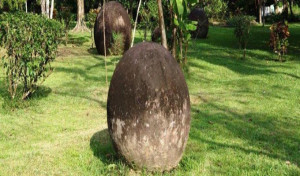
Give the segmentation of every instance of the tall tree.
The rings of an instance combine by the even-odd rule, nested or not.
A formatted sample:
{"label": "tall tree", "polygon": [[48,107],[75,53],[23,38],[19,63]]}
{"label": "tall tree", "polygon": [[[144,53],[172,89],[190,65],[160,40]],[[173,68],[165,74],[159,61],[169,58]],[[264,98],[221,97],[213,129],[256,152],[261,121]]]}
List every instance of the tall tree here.
{"label": "tall tree", "polygon": [[258,13],[259,20],[259,24],[262,24],[262,8],[263,0],[255,0],[257,4],[258,9],[259,13],[258,11],[259,15]]}
{"label": "tall tree", "polygon": [[263,26],[265,26],[265,10],[266,6],[265,8],[266,0],[263,0],[262,4],[263,2]]}
{"label": "tall tree", "polygon": [[162,4],[161,0],[157,0],[158,6],[159,20],[159,24],[161,32],[161,41],[163,46],[167,49],[168,49],[167,42],[166,33],[164,20],[163,11]]}
{"label": "tall tree", "polygon": [[294,0],[289,0],[289,4],[291,16],[294,16],[293,9]]}
{"label": "tall tree", "polygon": [[41,14],[46,16],[46,0],[42,0],[40,1],[41,9]]}
{"label": "tall tree", "polygon": [[84,0],[77,0],[77,23],[74,29],[73,28],[73,32],[80,32],[89,31],[89,30],[86,25],[84,19]]}
{"label": "tall tree", "polygon": [[46,0],[46,15],[48,19],[49,17],[50,13],[49,15],[50,9],[50,4],[49,0]]}
{"label": "tall tree", "polygon": [[53,19],[53,15],[54,5],[54,0],[51,0],[51,4],[50,13],[50,19]]}
{"label": "tall tree", "polygon": [[282,12],[283,16],[283,20],[287,20],[288,16],[288,0],[282,0],[283,6],[283,10]]}
{"label": "tall tree", "polygon": [[28,10],[27,0],[25,2],[25,10],[27,14]]}

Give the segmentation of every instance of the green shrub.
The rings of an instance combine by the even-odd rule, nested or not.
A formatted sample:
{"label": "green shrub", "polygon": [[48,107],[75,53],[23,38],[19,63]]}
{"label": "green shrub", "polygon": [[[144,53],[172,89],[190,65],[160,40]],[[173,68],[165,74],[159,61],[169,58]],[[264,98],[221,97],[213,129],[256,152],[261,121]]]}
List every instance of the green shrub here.
{"label": "green shrub", "polygon": [[117,33],[113,32],[112,38],[113,37],[111,44],[110,53],[112,55],[122,55],[124,50],[124,37],[122,33]]}
{"label": "green shrub", "polygon": [[283,62],[282,58],[287,52],[287,48],[289,44],[288,42],[288,38],[290,35],[289,31],[288,30],[288,26],[287,22],[280,22],[273,24],[270,28],[271,32],[270,39],[270,48],[273,49],[274,52],[278,54],[278,59]]}
{"label": "green shrub", "polygon": [[283,18],[281,14],[276,14],[274,13],[270,15],[265,17],[265,21],[268,23],[275,23],[282,20]]}
{"label": "green shrub", "polygon": [[19,12],[14,14],[6,13],[0,15],[0,37],[1,41],[0,45],[6,49],[6,56],[3,57],[4,68],[6,72],[8,89],[11,97],[13,100],[17,95],[19,89],[21,87],[21,95],[22,99],[25,99],[35,91],[38,85],[42,83],[44,80],[53,70],[50,64],[55,58],[58,46],[61,42],[60,38],[63,36],[63,25],[55,20],[50,20],[38,15]]}
{"label": "green shrub", "polygon": [[238,40],[239,45],[240,49],[243,49],[244,51],[243,56],[245,60],[246,54],[246,49],[250,34],[251,22],[252,21],[256,18],[255,17],[243,15],[239,15],[234,17],[230,20],[232,25],[233,25],[235,29],[234,30],[234,34]]}
{"label": "green shrub", "polygon": [[209,18],[218,19],[224,19],[225,16],[228,9],[228,3],[223,0],[205,0],[204,3],[206,4],[204,8],[204,9],[206,13]]}
{"label": "green shrub", "polygon": [[144,29],[144,41],[146,41],[147,34],[148,30],[150,31],[154,30],[158,23],[158,8],[156,0],[148,0],[150,1],[146,2],[141,6],[140,15],[142,19],[140,23],[139,27]]}
{"label": "green shrub", "polygon": [[66,6],[62,6],[60,9],[59,13],[58,14],[58,19],[63,23],[65,28],[64,27],[65,33],[65,45],[67,45],[68,41],[68,34],[71,21],[75,20],[76,19],[74,15],[71,12],[71,7]]}

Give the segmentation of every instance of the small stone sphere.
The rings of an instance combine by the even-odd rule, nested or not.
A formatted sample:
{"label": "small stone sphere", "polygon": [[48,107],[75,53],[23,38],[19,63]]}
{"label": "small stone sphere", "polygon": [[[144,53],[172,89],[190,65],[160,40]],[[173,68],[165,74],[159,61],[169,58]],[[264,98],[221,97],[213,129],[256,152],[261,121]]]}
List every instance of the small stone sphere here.
{"label": "small stone sphere", "polygon": [[161,31],[159,27],[156,27],[153,31],[151,37],[151,41],[154,42],[158,42],[161,37]]}
{"label": "small stone sphere", "polygon": [[106,48],[106,52],[108,55],[111,47],[114,42],[114,40],[113,35],[118,33],[123,35],[123,40],[124,44],[123,48],[125,53],[130,47],[131,41],[131,24],[129,16],[127,12],[121,4],[115,1],[111,1],[107,3],[106,3],[104,8],[103,7],[97,16],[94,27],[94,39],[97,50],[99,54],[104,55],[104,45],[103,24],[103,9],[105,8],[104,15],[105,13],[105,19],[104,17],[105,24]]}
{"label": "small stone sphere", "polygon": [[116,67],[111,82],[108,95],[107,113],[108,129],[116,151],[126,159],[130,163],[132,163],[139,168],[145,168],[151,171],[168,171],[177,166],[181,159],[188,139],[190,127],[190,101],[188,89],[184,76],[180,67],[169,51],[159,44],[150,42],[145,42],[136,45],[127,51]]}
{"label": "small stone sphere", "polygon": [[208,33],[209,29],[209,21],[207,16],[204,10],[200,8],[196,8],[192,10],[188,17],[190,21],[191,20],[194,21],[198,21],[197,28],[196,30],[191,32],[192,36],[192,38],[207,38]]}

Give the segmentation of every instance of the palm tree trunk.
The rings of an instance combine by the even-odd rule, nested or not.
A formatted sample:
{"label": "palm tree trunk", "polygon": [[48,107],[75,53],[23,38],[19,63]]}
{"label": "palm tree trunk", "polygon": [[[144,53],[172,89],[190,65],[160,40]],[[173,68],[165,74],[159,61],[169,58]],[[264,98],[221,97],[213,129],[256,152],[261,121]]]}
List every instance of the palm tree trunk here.
{"label": "palm tree trunk", "polygon": [[168,49],[167,42],[165,27],[164,18],[163,13],[162,2],[161,0],[157,0],[158,5],[159,21],[160,28],[161,32],[161,41],[163,46],[167,49]]}

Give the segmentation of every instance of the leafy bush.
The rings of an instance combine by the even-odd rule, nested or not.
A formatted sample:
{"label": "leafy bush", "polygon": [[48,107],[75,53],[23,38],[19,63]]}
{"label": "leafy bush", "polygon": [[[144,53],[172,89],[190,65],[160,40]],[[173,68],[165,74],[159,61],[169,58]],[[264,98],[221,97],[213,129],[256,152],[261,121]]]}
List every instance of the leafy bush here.
{"label": "leafy bush", "polygon": [[204,9],[209,18],[218,19],[223,19],[225,17],[228,7],[228,3],[223,0],[205,0],[204,2],[205,4]]}
{"label": "leafy bush", "polygon": [[265,17],[265,21],[268,23],[275,23],[283,19],[282,15],[280,14],[274,14],[274,13],[270,15]]}
{"label": "leafy bush", "polygon": [[[187,59],[188,47],[191,36],[190,32],[196,30],[197,28],[197,21],[190,21],[188,17],[190,10],[188,4],[192,5],[197,2],[192,2],[192,0],[186,0],[180,1],[173,0],[169,2],[171,3],[169,4],[173,7],[172,10],[173,14],[172,15],[174,18],[173,23],[174,25],[173,32],[175,27],[176,28],[175,33],[174,31],[172,35],[173,37],[173,42],[172,46],[173,50],[173,56],[176,55],[176,59],[184,68],[187,64]],[[177,47],[178,45],[179,49],[178,53],[176,53]]]}
{"label": "leafy bush", "polygon": [[10,9],[12,10],[21,9],[25,2],[25,0],[1,0],[0,3],[0,9],[4,7],[2,6],[6,6],[5,5]]}
{"label": "leafy bush", "polygon": [[0,37],[1,41],[0,45],[6,49],[6,55],[3,59],[3,63],[7,78],[8,88],[11,97],[14,99],[19,90],[19,86],[22,85],[21,95],[22,93],[22,99],[26,98],[36,90],[38,83],[42,83],[45,79],[53,70],[51,67],[50,62],[54,60],[56,56],[57,47],[61,42],[60,38],[63,36],[63,25],[55,20],[50,20],[38,15],[18,12],[14,14],[6,13],[0,15]]}
{"label": "leafy bush", "polygon": [[240,49],[242,49],[244,50],[244,54],[243,56],[245,59],[246,52],[246,48],[249,38],[250,35],[251,21],[255,19],[255,17],[242,15],[240,15],[233,17],[231,20],[232,25],[235,27],[234,32],[235,35],[238,40],[239,45]]}
{"label": "leafy bush", "polygon": [[65,38],[65,46],[68,42],[68,37],[69,27],[72,20],[75,20],[75,16],[71,13],[71,7],[66,6],[62,6],[60,9],[59,14],[58,12],[58,17],[63,24],[64,22]]}
{"label": "leafy bush", "polygon": [[144,40],[146,40],[147,35],[147,31],[149,30],[151,31],[157,26],[158,22],[158,8],[156,0],[148,0],[150,1],[146,2],[141,6],[140,15],[142,19],[140,23],[140,27],[144,29]]}
{"label": "leafy bush", "polygon": [[114,33],[113,31],[112,37],[113,37],[111,45],[112,45],[110,49],[110,54],[113,55],[122,55],[124,50],[124,37],[122,33]]}
{"label": "leafy bush", "polygon": [[287,53],[288,42],[288,38],[290,35],[290,34],[288,30],[288,26],[287,22],[280,22],[273,24],[270,28],[271,32],[270,39],[270,48],[273,49],[274,52],[278,54],[278,58],[281,62],[282,60],[283,55]]}

